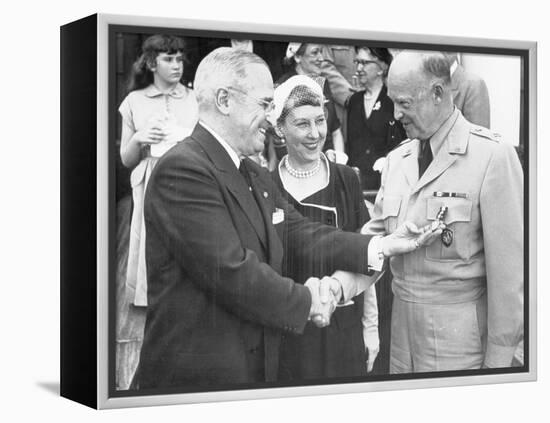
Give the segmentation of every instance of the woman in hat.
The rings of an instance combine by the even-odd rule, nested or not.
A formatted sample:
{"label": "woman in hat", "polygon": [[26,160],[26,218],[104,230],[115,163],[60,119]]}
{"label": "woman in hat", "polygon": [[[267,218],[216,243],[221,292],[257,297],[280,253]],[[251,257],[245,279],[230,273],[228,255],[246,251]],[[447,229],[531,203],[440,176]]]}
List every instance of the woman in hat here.
{"label": "woman in hat", "polygon": [[[330,159],[339,163],[346,163],[347,157],[344,152],[344,142],[341,130],[341,123],[338,118],[329,85],[321,75],[321,64],[324,59],[322,51],[323,46],[318,44],[304,43],[297,43],[293,42],[288,45],[283,63],[290,69],[276,81],[275,86],[279,85],[295,75],[306,75],[317,81],[322,87],[326,102],[325,104],[327,116],[327,132],[324,150]],[[278,160],[286,153],[286,146],[278,140],[274,140]]]}
{"label": "woman in hat", "polygon": [[[327,132],[327,124],[323,105],[325,100],[321,87],[312,79],[303,75],[291,76],[274,90],[274,110],[267,116],[278,136],[284,139],[288,148],[288,153],[280,162],[273,174],[274,179],[289,202],[303,215],[313,220],[349,231],[357,231],[369,219],[357,176],[350,167],[330,162],[322,152]],[[341,281],[346,278],[356,284],[356,296],[347,304],[339,306],[334,313],[329,326],[321,329],[310,323],[306,327],[303,334],[298,336],[288,335],[282,340],[280,363],[280,380],[297,380],[366,375],[368,369],[372,368],[378,349],[377,310],[376,297],[373,283],[375,276],[371,277],[338,271],[331,276]],[[327,274],[326,269],[330,264],[317,260],[305,261],[286,253],[283,262],[284,273],[296,281],[306,281],[309,276],[323,277]]]}

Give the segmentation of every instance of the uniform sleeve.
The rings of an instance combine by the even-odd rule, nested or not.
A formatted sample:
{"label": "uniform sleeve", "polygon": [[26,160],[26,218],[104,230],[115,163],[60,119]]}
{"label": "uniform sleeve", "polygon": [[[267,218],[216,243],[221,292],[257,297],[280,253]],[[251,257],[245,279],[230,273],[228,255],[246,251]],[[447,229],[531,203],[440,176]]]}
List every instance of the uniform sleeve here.
{"label": "uniform sleeve", "polygon": [[485,363],[486,367],[506,367],[510,366],[516,348],[523,336],[523,323],[524,251],[523,238],[524,234],[523,223],[523,176],[520,164],[514,149],[510,144],[501,143],[495,150],[487,168],[480,195],[480,204],[487,277],[488,305],[488,337]]}

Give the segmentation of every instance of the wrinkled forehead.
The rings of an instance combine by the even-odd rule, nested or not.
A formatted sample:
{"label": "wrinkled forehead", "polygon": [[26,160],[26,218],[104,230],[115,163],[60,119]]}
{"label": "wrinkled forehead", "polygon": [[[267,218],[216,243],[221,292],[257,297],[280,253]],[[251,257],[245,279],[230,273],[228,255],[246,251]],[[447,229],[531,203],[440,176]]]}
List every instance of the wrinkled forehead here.
{"label": "wrinkled forehead", "polygon": [[393,69],[390,65],[389,74],[387,80],[388,95],[392,98],[396,98],[398,96],[406,96],[415,97],[420,93],[425,92],[423,91],[429,87],[429,81],[424,76],[422,72],[418,70],[410,70],[402,71]]}

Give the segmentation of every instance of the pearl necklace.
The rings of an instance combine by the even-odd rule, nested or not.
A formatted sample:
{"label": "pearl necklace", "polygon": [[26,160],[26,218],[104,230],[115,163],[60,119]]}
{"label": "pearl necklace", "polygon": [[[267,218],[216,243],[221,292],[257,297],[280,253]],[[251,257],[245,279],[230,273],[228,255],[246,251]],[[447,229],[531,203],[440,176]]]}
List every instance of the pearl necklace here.
{"label": "pearl necklace", "polygon": [[309,178],[316,174],[320,170],[321,164],[321,158],[319,158],[315,167],[311,170],[303,171],[295,169],[291,166],[289,162],[288,155],[286,155],[283,160],[283,164],[290,175],[296,178],[303,179]]}

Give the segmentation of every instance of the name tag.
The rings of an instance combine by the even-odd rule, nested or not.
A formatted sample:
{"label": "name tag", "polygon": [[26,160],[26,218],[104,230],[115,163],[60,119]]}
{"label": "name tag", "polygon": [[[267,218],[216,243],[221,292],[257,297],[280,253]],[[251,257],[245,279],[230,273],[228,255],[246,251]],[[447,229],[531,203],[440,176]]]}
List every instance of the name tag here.
{"label": "name tag", "polygon": [[279,224],[280,223],[284,221],[284,213],[283,209],[277,208],[276,209],[273,213],[272,217],[272,221],[273,225]]}

